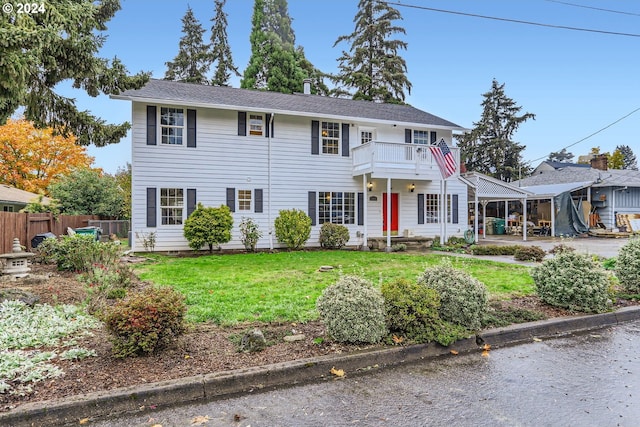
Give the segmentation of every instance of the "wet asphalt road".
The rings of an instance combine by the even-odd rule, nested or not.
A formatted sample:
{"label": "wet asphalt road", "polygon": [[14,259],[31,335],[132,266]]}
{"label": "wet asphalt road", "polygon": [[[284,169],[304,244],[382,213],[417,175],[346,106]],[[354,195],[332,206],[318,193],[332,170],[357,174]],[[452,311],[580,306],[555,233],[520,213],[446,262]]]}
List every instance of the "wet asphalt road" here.
{"label": "wet asphalt road", "polygon": [[314,384],[249,395],[225,400],[158,411],[123,419],[91,423],[91,426],[111,427],[149,426],[178,427],[195,425],[244,427],[303,426],[596,426],[640,426],[640,321],[580,335],[491,350],[487,357],[479,353],[450,357],[354,377],[347,372],[345,378]]}

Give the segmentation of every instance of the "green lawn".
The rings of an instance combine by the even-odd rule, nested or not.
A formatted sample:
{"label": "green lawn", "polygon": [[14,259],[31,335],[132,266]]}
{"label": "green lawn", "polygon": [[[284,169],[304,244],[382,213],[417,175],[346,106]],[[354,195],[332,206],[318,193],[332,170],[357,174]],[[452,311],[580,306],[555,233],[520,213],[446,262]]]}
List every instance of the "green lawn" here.
{"label": "green lawn", "polygon": [[[514,294],[523,295],[534,293],[534,284],[527,267],[483,260],[436,255],[345,251],[296,252],[220,255],[180,258],[154,255],[156,261],[138,266],[136,270],[142,280],[151,280],[155,284],[173,286],[186,296],[189,308],[187,318],[194,322],[212,321],[223,326],[248,321],[273,322],[277,321],[296,322],[316,319],[315,301],[325,287],[335,282],[340,274],[353,274],[365,277],[377,285],[396,278],[414,279],[428,267],[437,264],[445,257],[451,259],[454,267],[463,269],[484,283],[492,294],[507,296]],[[329,272],[319,272],[318,267],[327,265],[335,268]]]}

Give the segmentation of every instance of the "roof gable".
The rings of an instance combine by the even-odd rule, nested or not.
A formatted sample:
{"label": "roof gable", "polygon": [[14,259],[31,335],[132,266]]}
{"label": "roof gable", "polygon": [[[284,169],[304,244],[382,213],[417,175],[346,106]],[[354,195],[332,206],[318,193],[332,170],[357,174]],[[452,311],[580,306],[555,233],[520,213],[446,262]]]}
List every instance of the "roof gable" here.
{"label": "roof gable", "polygon": [[111,98],[143,102],[163,102],[229,109],[249,110],[298,115],[354,118],[397,123],[413,124],[464,131],[466,129],[454,123],[408,105],[388,104],[314,95],[296,94],[286,94],[256,90],[242,89],[220,86],[212,86],[152,79],[143,88],[136,90],[128,90],[119,95],[112,95]]}
{"label": "roof gable", "polygon": [[[25,205],[39,197],[39,195],[34,193],[15,188],[5,184],[0,184],[0,202],[4,202],[18,204],[23,204]],[[51,200],[47,197],[43,198],[43,203],[47,203]]]}

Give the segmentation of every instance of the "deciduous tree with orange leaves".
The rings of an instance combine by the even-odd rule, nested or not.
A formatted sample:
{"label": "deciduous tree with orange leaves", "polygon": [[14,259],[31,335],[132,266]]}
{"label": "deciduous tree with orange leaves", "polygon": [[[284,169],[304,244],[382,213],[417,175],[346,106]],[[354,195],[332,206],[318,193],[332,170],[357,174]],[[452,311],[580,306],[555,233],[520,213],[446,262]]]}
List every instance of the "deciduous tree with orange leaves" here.
{"label": "deciduous tree with orange leaves", "polygon": [[94,159],[87,155],[86,148],[77,144],[74,136],[65,137],[54,134],[52,128],[38,129],[29,121],[22,119],[17,120],[9,119],[5,125],[0,127],[0,182],[28,191],[36,193],[47,193],[47,187],[59,177],[69,174],[73,169],[81,167],[89,167]]}

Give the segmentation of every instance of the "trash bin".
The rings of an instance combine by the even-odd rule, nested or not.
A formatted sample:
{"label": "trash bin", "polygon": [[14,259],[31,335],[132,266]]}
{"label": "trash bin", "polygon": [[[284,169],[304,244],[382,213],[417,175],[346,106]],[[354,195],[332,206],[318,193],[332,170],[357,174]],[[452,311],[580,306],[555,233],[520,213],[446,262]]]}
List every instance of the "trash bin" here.
{"label": "trash bin", "polygon": [[35,235],[31,240],[31,248],[37,248],[45,239],[50,238],[56,238],[56,235],[50,232],[45,232],[47,233],[43,233]]}
{"label": "trash bin", "polygon": [[99,227],[93,226],[89,227],[87,227],[77,228],[73,230],[77,233],[75,234],[86,235],[93,235],[96,241],[98,241],[99,240],[102,233],[102,231]]}
{"label": "trash bin", "polygon": [[494,221],[494,234],[499,235],[503,235],[505,232],[505,220],[501,218],[495,218]]}

